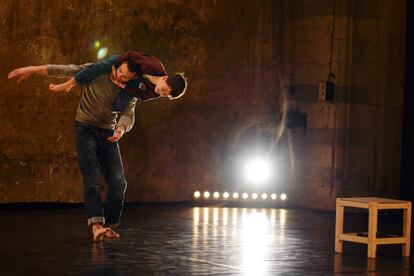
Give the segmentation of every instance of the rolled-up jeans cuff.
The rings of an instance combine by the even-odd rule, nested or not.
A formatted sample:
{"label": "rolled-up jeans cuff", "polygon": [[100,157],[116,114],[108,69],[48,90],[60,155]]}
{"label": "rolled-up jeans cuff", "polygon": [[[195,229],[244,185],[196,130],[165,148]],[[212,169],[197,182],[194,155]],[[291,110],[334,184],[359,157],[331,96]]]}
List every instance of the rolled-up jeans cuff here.
{"label": "rolled-up jeans cuff", "polygon": [[104,217],[100,217],[96,216],[98,217],[93,217],[89,218],[87,222],[88,222],[88,226],[90,226],[94,223],[98,223],[105,224],[105,219]]}

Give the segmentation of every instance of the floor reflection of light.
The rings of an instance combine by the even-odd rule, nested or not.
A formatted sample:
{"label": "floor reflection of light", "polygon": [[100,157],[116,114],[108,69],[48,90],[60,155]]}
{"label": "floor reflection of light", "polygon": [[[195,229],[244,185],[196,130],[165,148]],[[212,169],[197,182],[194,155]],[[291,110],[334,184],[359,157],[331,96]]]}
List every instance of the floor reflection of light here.
{"label": "floor reflection of light", "polygon": [[244,219],[246,217],[247,213],[247,209],[245,208],[243,208],[242,211],[242,218]]}
{"label": "floor reflection of light", "polygon": [[227,208],[223,208],[223,215],[222,213],[223,219],[223,225],[226,226],[228,222],[228,210]]}
{"label": "floor reflection of light", "polygon": [[211,244],[212,248],[217,248],[218,246],[218,228],[217,226],[219,222],[219,208],[215,207],[214,209],[213,207],[213,225],[210,229],[211,232],[209,234],[210,246]]}
{"label": "floor reflection of light", "polygon": [[218,208],[214,208],[213,211],[213,225],[216,226],[218,224],[219,216]]}
{"label": "floor reflection of light", "polygon": [[192,240],[193,244],[193,248],[197,248],[198,247],[199,235],[199,213],[200,211],[198,207],[195,207],[193,210],[193,238]]}
{"label": "floor reflection of light", "polygon": [[277,210],[273,209],[271,211],[271,218],[270,216],[271,220],[271,224],[272,226],[275,225],[276,221],[276,211]]}
{"label": "floor reflection of light", "polygon": [[286,223],[286,213],[285,209],[281,209],[280,212],[280,224],[283,225]]}
{"label": "floor reflection of light", "polygon": [[194,225],[198,225],[199,223],[199,208],[197,207],[196,206],[193,210],[193,223]]}
{"label": "floor reflection of light", "polygon": [[283,209],[281,209],[280,212],[280,241],[283,242],[285,237],[285,231],[286,215],[286,211]]}
{"label": "floor reflection of light", "polygon": [[243,256],[242,260],[243,274],[246,275],[263,275],[266,270],[266,260],[269,244],[268,221],[265,215],[261,212],[259,213],[252,209],[252,213],[245,217],[243,222],[242,235]]}
{"label": "floor reflection of light", "polygon": [[203,216],[204,224],[207,224],[208,226],[209,216],[209,208],[204,208]]}
{"label": "floor reflection of light", "polygon": [[203,235],[202,233],[203,244],[204,246],[208,246],[209,238],[209,209],[208,207],[204,207],[203,210],[203,222],[205,222],[201,225],[203,225]]}
{"label": "floor reflection of light", "polygon": [[223,220],[222,227],[222,239],[224,244],[226,244],[227,238],[227,233],[228,215],[228,208],[223,208],[222,211],[222,222]]}
{"label": "floor reflection of light", "polygon": [[238,208],[233,208],[232,211],[232,221],[233,225],[237,225],[238,217]]}

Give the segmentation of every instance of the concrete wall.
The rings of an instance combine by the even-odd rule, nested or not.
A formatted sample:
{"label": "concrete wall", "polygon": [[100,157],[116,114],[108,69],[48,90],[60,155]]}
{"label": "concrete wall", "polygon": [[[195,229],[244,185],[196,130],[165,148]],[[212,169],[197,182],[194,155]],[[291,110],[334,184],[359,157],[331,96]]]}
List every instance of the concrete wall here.
{"label": "concrete wall", "polygon": [[138,105],[136,109],[136,124],[132,132],[122,138],[121,145],[129,186],[127,199],[131,201],[166,201],[189,200],[194,189],[219,187],[222,180],[222,156],[240,128],[257,123],[270,122],[276,118],[277,95],[275,89],[278,85],[277,79],[278,51],[277,10],[278,4],[271,1],[248,1],[242,4],[237,1],[32,1],[1,1],[0,55],[3,65],[0,69],[3,91],[0,105],[2,117],[0,124],[6,135],[1,135],[0,152],[0,202],[52,201],[77,202],[82,200],[82,188],[74,144],[74,116],[81,91],[77,88],[68,95],[54,95],[47,91],[48,78],[34,77],[19,85],[6,79],[7,72],[14,68],[34,64],[57,63],[63,64],[88,62],[96,59],[96,51],[89,48],[97,38],[108,47],[111,54],[130,49],[142,50],[160,58],[170,73],[185,71],[189,78],[190,85],[186,96],[176,101],[160,100]]}
{"label": "concrete wall", "polygon": [[[288,1],[287,13],[288,21],[287,31],[289,35],[287,60],[291,88],[290,103],[309,115],[308,127],[307,131],[293,130],[292,137],[297,161],[295,187],[305,188],[306,192],[297,194],[297,201],[316,208],[333,209],[336,196],[372,196],[399,197],[402,115],[404,74],[405,30],[405,1],[378,1],[374,0],[354,1],[344,0],[335,2],[335,19],[332,15],[334,1]],[[318,82],[326,80],[329,71],[332,27],[335,20],[332,65],[332,71],[336,76],[336,99],[332,103],[318,101]]]}
{"label": "concrete wall", "polygon": [[97,38],[114,54],[130,49],[142,50],[161,58],[168,72],[185,71],[189,77],[190,85],[186,96],[178,101],[160,100],[137,105],[135,128],[120,141],[129,185],[127,196],[128,201],[168,201],[189,200],[194,189],[237,189],[237,172],[233,166],[236,153],[242,146],[241,137],[265,137],[265,145],[271,145],[283,103],[279,99],[286,99],[289,107],[308,114],[308,129],[294,128],[283,132],[278,147],[288,161],[290,174],[283,182],[296,204],[330,210],[337,195],[397,195],[399,184],[402,97],[403,91],[405,1],[336,0],[335,36],[332,68],[336,76],[337,96],[335,103],[318,102],[318,83],[325,80],[328,74],[331,40],[333,1],[323,0],[269,1],[188,1],[182,0],[160,1],[0,1],[0,46],[2,95],[0,99],[1,127],[4,133],[0,137],[0,202],[30,202],[43,201],[82,202],[82,185],[77,163],[74,143],[73,120],[80,94],[79,87],[67,95],[53,95],[46,89],[50,79],[34,77],[18,85],[6,79],[7,71],[30,64],[90,62],[96,59],[96,50],[91,46]]}

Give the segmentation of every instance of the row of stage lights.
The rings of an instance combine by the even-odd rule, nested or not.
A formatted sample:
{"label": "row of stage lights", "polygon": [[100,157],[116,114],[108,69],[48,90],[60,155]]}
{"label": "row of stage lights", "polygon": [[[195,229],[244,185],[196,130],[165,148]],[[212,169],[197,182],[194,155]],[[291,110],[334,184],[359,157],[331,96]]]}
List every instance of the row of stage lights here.
{"label": "row of stage lights", "polygon": [[[192,196],[196,199],[202,199],[206,200],[213,199],[220,199],[220,193],[218,192],[214,192],[212,196],[212,198],[209,191],[205,191],[202,195],[200,191],[195,191]],[[232,194],[232,198],[230,198],[230,194],[228,192],[224,192],[222,195],[223,200],[224,199],[232,199],[236,200],[240,197],[239,193],[235,192]],[[248,200],[249,198],[249,194],[245,192],[241,195],[241,199]],[[259,195],[256,193],[252,193],[250,196],[251,199],[255,200],[259,198]],[[263,192],[260,196],[262,200],[267,200],[268,198],[268,194],[264,193]],[[280,196],[280,200],[284,201],[287,199],[287,195],[283,192]],[[271,200],[275,200],[278,198],[277,194],[273,193],[269,196]]]}

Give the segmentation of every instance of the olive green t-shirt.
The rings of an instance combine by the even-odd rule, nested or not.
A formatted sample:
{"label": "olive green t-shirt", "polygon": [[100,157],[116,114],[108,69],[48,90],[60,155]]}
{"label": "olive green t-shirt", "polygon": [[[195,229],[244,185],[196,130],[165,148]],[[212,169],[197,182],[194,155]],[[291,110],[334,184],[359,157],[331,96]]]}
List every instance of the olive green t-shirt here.
{"label": "olive green t-shirt", "polygon": [[[82,95],[78,107],[75,120],[79,122],[88,124],[105,129],[114,129],[118,126],[122,125],[126,127],[126,131],[129,131],[132,127],[134,123],[134,111],[136,103],[136,99],[133,99],[122,113],[113,112],[113,105],[119,93],[120,89],[111,82],[108,72],[99,76],[92,80],[89,84],[82,86]],[[90,64],[78,65],[55,65],[49,64],[47,66],[48,76],[53,77],[62,77],[69,78],[74,77],[75,74]]]}

